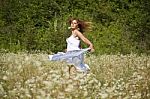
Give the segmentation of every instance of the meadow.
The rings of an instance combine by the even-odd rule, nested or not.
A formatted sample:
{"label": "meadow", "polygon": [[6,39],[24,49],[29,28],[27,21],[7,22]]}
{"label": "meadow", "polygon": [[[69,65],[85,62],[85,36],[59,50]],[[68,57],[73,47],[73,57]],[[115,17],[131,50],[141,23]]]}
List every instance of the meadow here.
{"label": "meadow", "polygon": [[69,76],[68,69],[68,65],[64,62],[57,62],[49,61],[47,57],[49,55],[45,53],[31,53],[21,52],[16,54],[14,53],[0,53],[0,91],[0,95],[1,99],[150,99],[150,56],[146,55],[142,55],[132,54],[124,55],[120,54],[114,55],[100,55],[96,56],[92,54],[85,54],[85,61],[91,68],[90,72],[86,73],[74,73]]}

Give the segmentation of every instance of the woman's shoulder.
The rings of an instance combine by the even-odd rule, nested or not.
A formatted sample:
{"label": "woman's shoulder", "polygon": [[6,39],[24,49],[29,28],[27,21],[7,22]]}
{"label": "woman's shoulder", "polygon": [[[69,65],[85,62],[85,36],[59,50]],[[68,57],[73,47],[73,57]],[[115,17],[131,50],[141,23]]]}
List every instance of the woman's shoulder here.
{"label": "woman's shoulder", "polygon": [[74,34],[77,35],[82,34],[77,28],[75,31],[74,29]]}
{"label": "woman's shoulder", "polygon": [[79,29],[75,29],[74,32],[80,32]]}

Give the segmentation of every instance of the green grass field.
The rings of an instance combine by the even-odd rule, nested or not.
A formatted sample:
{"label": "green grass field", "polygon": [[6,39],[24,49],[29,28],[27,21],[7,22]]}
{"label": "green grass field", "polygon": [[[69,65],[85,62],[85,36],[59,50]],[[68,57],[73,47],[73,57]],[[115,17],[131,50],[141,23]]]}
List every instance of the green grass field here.
{"label": "green grass field", "polygon": [[116,55],[98,55],[100,56],[89,55],[85,56],[85,62],[90,66],[91,70],[88,74],[78,73],[69,75],[68,70],[68,65],[64,62],[55,62],[49,61],[47,57],[49,55],[43,53],[37,54],[20,53],[16,54],[12,53],[8,53],[2,54],[1,52],[0,65],[0,95],[1,99],[150,99],[150,56],[143,55],[139,56],[135,54],[123,55],[120,54]]}

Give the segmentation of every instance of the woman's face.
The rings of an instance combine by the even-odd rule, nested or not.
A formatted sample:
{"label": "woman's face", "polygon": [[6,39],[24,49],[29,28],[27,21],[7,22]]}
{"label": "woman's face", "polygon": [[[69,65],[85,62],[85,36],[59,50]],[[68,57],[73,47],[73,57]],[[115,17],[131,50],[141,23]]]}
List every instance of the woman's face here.
{"label": "woman's face", "polygon": [[71,28],[74,29],[78,28],[78,24],[77,20],[73,20],[71,23]]}

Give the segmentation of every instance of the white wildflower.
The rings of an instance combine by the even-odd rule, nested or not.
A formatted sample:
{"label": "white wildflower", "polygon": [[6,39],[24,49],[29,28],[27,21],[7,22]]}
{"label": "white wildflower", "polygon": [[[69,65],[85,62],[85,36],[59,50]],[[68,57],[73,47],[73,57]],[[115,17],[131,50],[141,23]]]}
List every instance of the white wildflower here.
{"label": "white wildflower", "polygon": [[104,86],[107,87],[108,85],[108,83],[105,83]]}
{"label": "white wildflower", "polygon": [[51,88],[53,84],[51,83],[53,82],[47,81],[43,81],[43,85],[44,84],[47,86],[45,87]]}
{"label": "white wildflower", "polygon": [[137,79],[140,80],[144,78],[140,75],[137,75]]}
{"label": "white wildflower", "polygon": [[8,80],[8,78],[5,74],[3,77],[3,80]]}
{"label": "white wildflower", "polygon": [[65,97],[64,93],[60,92],[57,97],[59,99],[64,99]]}
{"label": "white wildflower", "polygon": [[115,90],[115,86],[111,87],[109,87],[105,90],[109,93],[110,93],[114,91]]}
{"label": "white wildflower", "polygon": [[84,91],[84,97],[88,96],[88,91]]}
{"label": "white wildflower", "polygon": [[2,85],[0,83],[0,95],[3,95],[5,92]]}
{"label": "white wildflower", "polygon": [[147,97],[150,97],[150,93],[149,94],[148,92]]}
{"label": "white wildflower", "polygon": [[38,67],[42,65],[43,64],[39,61],[34,61],[34,65]]}
{"label": "white wildflower", "polygon": [[102,99],[104,99],[108,98],[108,94],[106,93],[100,93]]}
{"label": "white wildflower", "polygon": [[40,96],[45,96],[46,94],[44,90],[40,89],[38,89],[38,92],[42,95]]}
{"label": "white wildflower", "polygon": [[140,94],[142,93],[136,93],[135,95],[137,99],[140,99],[142,95]]}
{"label": "white wildflower", "polygon": [[73,85],[69,84],[65,90],[66,92],[70,92],[74,90]]}
{"label": "white wildflower", "polygon": [[29,98],[33,97],[29,94],[27,94],[25,95]]}

